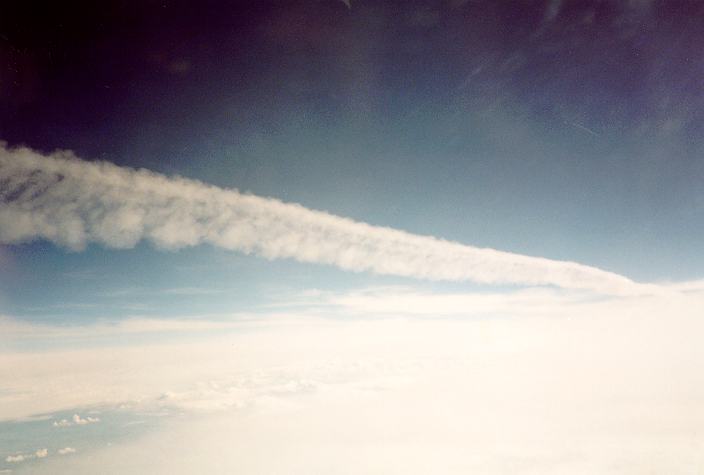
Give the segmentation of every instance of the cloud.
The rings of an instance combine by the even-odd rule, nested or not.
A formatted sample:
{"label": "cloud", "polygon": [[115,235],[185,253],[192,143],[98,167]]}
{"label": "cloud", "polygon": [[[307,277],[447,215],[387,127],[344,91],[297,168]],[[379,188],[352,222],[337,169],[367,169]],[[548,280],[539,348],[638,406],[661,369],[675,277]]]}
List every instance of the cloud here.
{"label": "cloud", "polygon": [[85,425],[100,422],[100,418],[87,416],[83,418],[77,414],[74,414],[71,420],[63,419],[59,421],[54,421],[52,425],[55,427],[68,427],[76,425]]}
{"label": "cloud", "polygon": [[100,420],[99,418],[95,418],[88,416],[84,417],[86,418],[81,418],[78,414],[74,414],[73,418],[72,419],[74,424],[79,425],[85,425],[87,424],[99,422]]}
{"label": "cloud", "polygon": [[585,289],[610,294],[648,292],[648,287],[634,282],[623,276],[574,262],[559,261],[470,246],[429,236],[423,236],[385,227],[375,226],[270,198],[264,198],[179,177],[168,177],[142,169],[136,170],[102,162],[89,162],[78,159],[69,152],[59,152],[46,156],[26,148],[9,149],[3,145],[0,153],[0,243],[16,243],[36,239],[45,239],[78,251],[92,242],[115,248],[131,248],[141,240],[148,240],[160,248],[173,249],[205,243],[270,259],[291,258],[302,262],[333,265],[345,270],[444,281],[469,281],[490,284],[550,285],[572,289]]}
{"label": "cloud", "polygon": [[[37,458],[46,458],[49,454],[48,448],[42,448],[37,450],[32,454],[28,454],[18,453],[14,455],[10,455],[5,458],[5,462],[10,463],[20,463],[29,460]],[[4,473],[1,470],[0,473]]]}
{"label": "cloud", "polygon": [[[0,355],[0,377],[15,395],[0,402],[6,418],[25,413],[31,406],[17,405],[21,398],[36,401],[36,412],[52,411],[51,404],[98,404],[123,400],[134,414],[172,408],[170,417],[138,437],[115,440],[114,445],[82,449],[76,457],[53,457],[36,469],[38,474],[147,473],[176,475],[190,473],[487,473],[604,473],[608,474],[687,473],[704,463],[700,428],[704,422],[700,394],[704,395],[702,289],[693,283],[682,295],[598,299],[558,292],[519,291],[480,295],[475,303],[450,293],[430,301],[446,315],[463,318],[419,318],[433,315],[430,308],[407,317],[403,306],[415,306],[430,294],[395,288],[391,306],[379,308],[381,289],[318,297],[350,311],[373,311],[372,318],[282,318],[256,331],[241,331],[168,345],[140,341],[68,351],[52,348],[33,354]],[[502,295],[516,310],[503,318],[464,318],[476,303],[479,315],[492,306],[502,311]]]}
{"label": "cloud", "polygon": [[52,325],[25,321],[6,316],[0,315],[0,342],[21,341],[56,340],[72,338],[79,339],[88,339],[103,336],[109,337],[123,335],[182,333],[203,333],[236,328],[240,328],[244,320],[253,322],[254,318],[244,315],[229,315],[227,320],[206,320],[194,318],[188,319],[149,318],[135,317],[114,321],[99,320],[91,325]]}
{"label": "cloud", "polygon": [[[661,356],[655,366],[674,365],[679,373],[702,360],[697,335],[704,331],[700,308],[704,308],[704,288],[698,283],[674,284],[686,292],[640,297],[596,297],[592,294],[544,289],[529,289],[479,294],[435,293],[409,287],[359,290],[346,293],[306,292],[286,313],[277,308],[248,317],[244,315],[199,321],[135,320],[113,325],[99,323],[71,328],[23,323],[16,332],[9,318],[5,333],[0,327],[0,340],[13,341],[22,351],[0,353],[0,376],[6,392],[0,392],[0,420],[72,410],[75,417],[47,422],[59,428],[94,421],[97,417],[80,416],[82,409],[136,401],[191,410],[215,410],[250,406],[257,401],[286,394],[307,394],[327,390],[361,371],[373,375],[367,368],[388,365],[401,358],[402,364],[427,364],[450,351],[452,358],[461,360],[471,353],[480,359],[498,352],[514,352],[532,348],[540,353],[545,343],[572,355],[576,350],[592,360],[594,368],[608,367],[608,358],[621,358],[627,354],[646,365]],[[50,350],[36,352],[31,349],[44,347],[41,338],[51,342]],[[140,339],[125,337],[141,331]],[[550,358],[559,358],[556,348]],[[177,331],[177,338],[165,338]]]}
{"label": "cloud", "polygon": [[75,449],[71,447],[66,447],[57,450],[57,454],[62,455],[66,455],[76,453],[76,449]]}
{"label": "cloud", "polygon": [[220,289],[203,288],[195,287],[181,287],[177,288],[173,288],[165,289],[161,291],[164,294],[180,296],[212,295],[225,293],[225,291]]}

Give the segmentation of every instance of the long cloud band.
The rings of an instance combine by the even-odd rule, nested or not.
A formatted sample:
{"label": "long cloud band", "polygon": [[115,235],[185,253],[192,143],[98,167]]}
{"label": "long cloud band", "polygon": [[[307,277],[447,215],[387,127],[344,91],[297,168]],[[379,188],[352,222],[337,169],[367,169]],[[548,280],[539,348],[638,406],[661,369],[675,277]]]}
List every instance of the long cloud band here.
{"label": "long cloud band", "polygon": [[9,149],[0,143],[0,242],[10,244],[42,238],[78,251],[91,242],[115,248],[130,248],[145,238],[161,248],[175,249],[205,243],[271,259],[290,258],[303,262],[333,265],[341,269],[432,280],[461,281],[496,284],[547,285],[616,294],[637,292],[639,285],[623,276],[573,262],[559,261],[470,246],[384,227],[375,226],[289,203],[208,185],[198,181],[116,166],[110,163],[82,161],[67,151],[44,155],[27,148]]}

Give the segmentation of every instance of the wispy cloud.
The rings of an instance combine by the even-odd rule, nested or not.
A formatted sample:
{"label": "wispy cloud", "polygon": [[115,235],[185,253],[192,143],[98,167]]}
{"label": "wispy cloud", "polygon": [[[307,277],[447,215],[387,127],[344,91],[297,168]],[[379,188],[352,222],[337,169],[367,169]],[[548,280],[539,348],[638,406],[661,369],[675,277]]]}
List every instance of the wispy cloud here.
{"label": "wispy cloud", "polygon": [[176,288],[170,288],[160,291],[164,294],[171,295],[185,296],[206,295],[210,295],[221,294],[225,292],[224,290],[220,289],[215,289],[195,287],[180,287]]}
{"label": "wispy cloud", "polygon": [[46,156],[26,148],[9,149],[2,145],[0,158],[0,243],[15,243],[36,239],[45,239],[78,251],[91,242],[117,248],[130,248],[145,238],[161,248],[173,249],[205,243],[271,259],[290,258],[303,262],[333,265],[342,269],[431,280],[464,281],[493,284],[550,285],[573,289],[586,289],[610,294],[641,292],[645,288],[623,276],[585,265],[470,246],[384,227],[375,226],[270,198],[264,198],[179,177],[167,177],[142,169],[122,168],[106,162],[89,162],[78,159],[69,152],[59,152]]}
{"label": "wispy cloud", "polygon": [[90,325],[54,325],[29,322],[6,316],[0,315],[0,341],[58,339],[65,338],[76,339],[123,335],[149,334],[177,332],[194,333],[228,329],[249,320],[246,316],[230,315],[228,320],[203,320],[203,316],[180,319],[133,317],[115,321],[99,320]]}

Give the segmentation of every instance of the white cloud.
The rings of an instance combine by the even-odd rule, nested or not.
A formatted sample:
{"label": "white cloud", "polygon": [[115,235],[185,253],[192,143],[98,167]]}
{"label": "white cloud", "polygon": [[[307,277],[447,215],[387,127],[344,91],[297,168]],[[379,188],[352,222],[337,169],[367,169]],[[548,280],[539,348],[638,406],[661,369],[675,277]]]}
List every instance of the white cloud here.
{"label": "white cloud", "polygon": [[189,287],[183,287],[179,288],[171,288],[160,291],[165,294],[172,295],[186,296],[197,295],[208,295],[221,294],[225,292],[224,290],[207,288]]}
{"label": "white cloud", "polygon": [[[55,457],[36,471],[41,474],[144,473],[176,475],[190,473],[403,473],[411,475],[426,473],[603,473],[607,474],[688,473],[703,464],[704,378],[700,369],[704,358],[701,292],[678,295],[594,300],[552,292],[523,292],[500,294],[514,304],[516,315],[501,318],[467,318],[460,310],[475,303],[452,294],[432,301],[453,318],[425,318],[431,311],[406,318],[402,306],[417,304],[430,295],[397,288],[394,306],[379,308],[376,302],[354,300],[360,296],[380,298],[378,289],[333,297],[346,308],[380,309],[373,319],[336,318],[327,320],[302,317],[276,320],[255,330],[173,345],[138,345],[19,355],[0,357],[0,379],[15,373],[14,394],[36,400],[41,411],[54,402],[94,404],[119,399],[132,401],[133,411],[175,406],[181,416],[166,420],[162,429],[72,457]],[[480,314],[491,304],[502,309],[499,294],[479,296]],[[20,414],[30,406],[9,405],[8,414]]]}
{"label": "white cloud", "polygon": [[[684,356],[671,357],[682,350],[691,354],[675,371],[683,371],[703,360],[697,338],[704,330],[700,314],[704,304],[704,292],[692,290],[697,286],[681,284],[687,292],[643,297],[595,298],[587,294],[541,289],[471,295],[430,293],[407,288],[373,289],[348,293],[305,293],[309,308],[297,306],[297,313],[258,315],[256,319],[240,317],[213,323],[213,328],[228,328],[227,332],[196,332],[208,321],[183,323],[177,344],[161,338],[173,329],[159,321],[126,322],[124,326],[148,329],[149,338],[136,340],[147,343],[124,345],[123,324],[86,326],[69,333],[42,326],[33,334],[31,324],[13,337],[18,342],[43,336],[52,340],[52,350],[34,354],[26,351],[0,353],[0,376],[5,392],[0,392],[0,420],[83,407],[96,407],[132,401],[194,410],[244,409],[272,397],[307,394],[330,390],[334,385],[361,373],[376,381],[388,380],[389,374],[368,368],[383,368],[383,364],[424,365],[439,358],[460,359],[471,353],[480,358],[507,351],[528,351],[531,347],[542,354],[544,342],[549,342],[554,358],[559,358],[558,345],[569,354],[577,350],[593,359],[593,368],[608,367],[608,358],[628,351],[645,364],[661,352],[662,360],[655,365],[673,364]],[[97,422],[97,418],[76,413],[73,418],[54,421],[56,427]],[[74,346],[78,334],[86,344],[83,349],[67,349],[66,343]],[[118,337],[110,344],[107,328],[113,328]]]}
{"label": "white cloud", "polygon": [[204,332],[229,329],[239,325],[231,320],[227,321],[186,319],[170,320],[165,318],[159,319],[138,317],[128,318],[118,321],[99,321],[90,325],[53,325],[33,323],[0,315],[0,333],[4,340],[33,340],[53,338],[60,339],[69,337],[83,339],[96,337],[101,335],[106,336],[140,334],[151,334],[177,332]]}
{"label": "white cloud", "polygon": [[342,269],[433,280],[464,281],[499,284],[550,285],[574,289],[587,289],[609,294],[638,293],[650,290],[622,276],[578,263],[546,259],[475,247],[355,221],[270,198],[263,198],[178,177],[167,177],[142,169],[121,168],[109,163],[83,161],[64,151],[45,156],[26,148],[8,149],[2,145],[0,154],[0,242],[13,243],[42,238],[79,251],[91,241],[115,248],[130,248],[144,238],[163,248],[173,249],[207,243],[224,248],[271,258],[291,258],[304,262],[333,265]]}
{"label": "white cloud", "polygon": [[14,455],[10,455],[5,458],[6,463],[19,463],[33,459],[40,458],[45,458],[49,455],[49,451],[45,448],[41,448],[36,450],[33,454],[26,454],[18,453]]}
{"label": "white cloud", "polygon": [[74,424],[79,425],[84,425],[92,423],[95,423],[100,421],[100,419],[96,417],[96,418],[88,416],[84,417],[86,418],[81,418],[78,414],[74,414],[73,418],[72,419]]}
{"label": "white cloud", "polygon": [[55,421],[51,424],[55,427],[68,427],[76,425],[85,425],[100,422],[100,418],[87,416],[84,418],[77,414],[74,414],[71,420],[64,419],[57,421]]}
{"label": "white cloud", "polygon": [[66,447],[57,450],[57,454],[62,455],[66,455],[76,453],[76,449],[75,449],[71,447]]}

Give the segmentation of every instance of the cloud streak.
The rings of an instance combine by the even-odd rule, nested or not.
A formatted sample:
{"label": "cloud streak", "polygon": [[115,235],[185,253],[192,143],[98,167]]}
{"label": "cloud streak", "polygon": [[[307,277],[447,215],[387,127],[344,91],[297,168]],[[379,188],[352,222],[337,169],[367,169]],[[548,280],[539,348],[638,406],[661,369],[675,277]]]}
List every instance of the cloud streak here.
{"label": "cloud streak", "polygon": [[332,265],[345,270],[441,281],[470,281],[487,284],[552,285],[564,288],[589,290],[610,294],[642,292],[645,287],[617,274],[573,262],[559,261],[470,246],[441,239],[368,224],[277,200],[220,188],[185,178],[164,176],[144,169],[136,170],[104,162],[85,162],[67,151],[44,155],[27,148],[8,149],[3,143],[0,147],[0,243],[12,244],[43,238],[78,251],[91,242],[114,248],[131,248],[142,240],[150,241],[160,248],[175,249],[204,243],[270,259],[289,258],[302,262]]}

